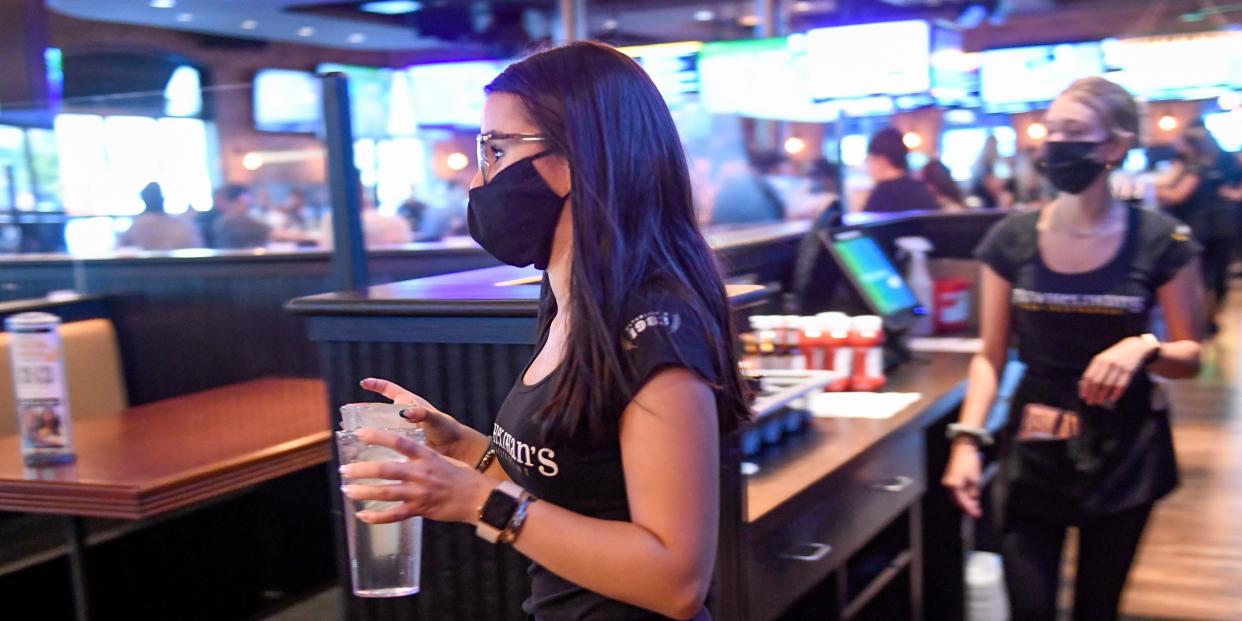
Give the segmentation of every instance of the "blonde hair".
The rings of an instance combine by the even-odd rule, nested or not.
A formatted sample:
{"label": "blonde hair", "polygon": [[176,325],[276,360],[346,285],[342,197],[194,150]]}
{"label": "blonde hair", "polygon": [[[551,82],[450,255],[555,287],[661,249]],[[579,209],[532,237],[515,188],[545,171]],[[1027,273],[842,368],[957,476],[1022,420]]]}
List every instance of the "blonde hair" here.
{"label": "blonde hair", "polygon": [[1133,97],[1126,89],[1104,78],[1092,76],[1076,80],[1064,91],[1061,96],[1070,98],[1083,104],[1095,111],[1113,135],[1128,135],[1137,139],[1139,132],[1139,114],[1138,107]]}

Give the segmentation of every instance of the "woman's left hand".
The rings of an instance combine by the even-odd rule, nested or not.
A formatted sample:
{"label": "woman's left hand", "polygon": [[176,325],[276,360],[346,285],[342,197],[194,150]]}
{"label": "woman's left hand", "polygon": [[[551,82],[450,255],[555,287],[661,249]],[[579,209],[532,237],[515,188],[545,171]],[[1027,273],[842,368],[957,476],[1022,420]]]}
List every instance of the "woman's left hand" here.
{"label": "woman's left hand", "polygon": [[386,461],[359,462],[340,467],[341,474],[350,479],[386,479],[394,482],[385,484],[346,484],[341,489],[350,499],[398,502],[402,503],[384,511],[361,511],[356,514],[361,521],[374,524],[391,523],[421,515],[439,521],[473,523],[477,518],[477,512],[497,483],[467,465],[447,457],[402,435],[380,430],[363,428],[357,431],[358,438],[366,443],[389,448],[407,456],[408,462]]}
{"label": "woman's left hand", "polygon": [[1111,407],[1125,393],[1136,371],[1140,370],[1151,351],[1151,344],[1138,337],[1127,337],[1094,357],[1079,382],[1079,395],[1086,405]]}

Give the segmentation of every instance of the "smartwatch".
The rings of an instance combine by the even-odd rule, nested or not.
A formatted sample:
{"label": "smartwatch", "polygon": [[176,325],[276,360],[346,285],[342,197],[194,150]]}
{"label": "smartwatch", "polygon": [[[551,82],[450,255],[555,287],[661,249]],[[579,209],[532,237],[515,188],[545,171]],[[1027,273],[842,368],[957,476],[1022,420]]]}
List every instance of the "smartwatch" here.
{"label": "smartwatch", "polygon": [[496,543],[499,539],[501,534],[508,526],[518,506],[518,502],[523,492],[522,488],[512,482],[504,481],[497,488],[493,490],[479,510],[479,520],[475,533],[481,538],[490,543]]}
{"label": "smartwatch", "polygon": [[1139,338],[1148,344],[1152,346],[1152,349],[1143,360],[1143,366],[1146,367],[1159,360],[1162,353],[1162,345],[1158,338],[1153,334],[1149,333],[1143,333]]}

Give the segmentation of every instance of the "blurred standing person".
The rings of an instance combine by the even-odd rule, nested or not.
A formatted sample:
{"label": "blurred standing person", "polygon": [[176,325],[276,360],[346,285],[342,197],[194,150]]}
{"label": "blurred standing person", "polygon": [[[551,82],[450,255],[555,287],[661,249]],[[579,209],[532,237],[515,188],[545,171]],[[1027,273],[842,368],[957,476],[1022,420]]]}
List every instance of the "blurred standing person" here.
{"label": "blurred standing person", "polygon": [[747,154],[747,167],[723,179],[716,197],[711,220],[712,224],[749,224],[781,221],[785,219],[786,208],[784,200],[768,178],[784,161],[784,157],[776,151],[752,151]]}
{"label": "blurred standing person", "polygon": [[201,237],[193,222],[185,219],[169,215],[164,209],[164,199],[161,186],[155,181],[146,185],[141,192],[141,197],[145,207],[143,213],[135,218],[129,230],[124,233],[120,240],[120,246],[135,246],[144,250],[163,251],[186,248],[196,248],[204,246]]}
{"label": "blurred standing person", "polygon": [[1231,212],[1234,223],[1233,241],[1234,261],[1242,261],[1242,151],[1231,155],[1232,159],[1231,174],[1227,176],[1226,184],[1221,188],[1220,195]]}
{"label": "blurred standing person", "polygon": [[1013,206],[1014,198],[1012,190],[1006,187],[1006,180],[1001,178],[997,173],[998,164],[1002,163],[999,154],[998,141],[995,135],[988,135],[979,158],[974,167],[970,194],[981,202],[981,207],[986,209],[1007,208]]}
{"label": "blurred standing person", "polygon": [[[997,440],[999,469],[991,494],[1000,526],[1001,550],[1013,621],[1057,620],[1064,544],[1069,527],[1077,528],[1078,538],[1072,618],[1076,621],[1114,621],[1135,554],[1154,505],[1178,486],[1178,473],[1164,386],[1152,376],[1186,380],[1198,374],[1202,347],[1198,246],[1185,225],[1161,213],[1126,205],[1111,195],[1107,171],[1119,165],[1138,138],[1139,111],[1130,93],[1105,79],[1094,77],[1075,81],[1049,108],[1040,167],[1060,193],[1037,212],[1014,212],[993,227],[974,253],[982,263],[980,293],[982,349],[971,362],[959,423],[950,426],[950,459],[941,481],[964,512],[977,519],[982,514],[980,446],[993,440],[985,427],[1014,335],[1020,359],[1027,368],[1010,402],[1007,424]],[[1163,307],[1169,335],[1163,342],[1148,331],[1154,306]]]}
{"label": "blurred standing person", "polygon": [[891,126],[876,133],[869,142],[865,164],[867,172],[875,184],[867,199],[863,210],[868,212],[937,211],[940,207],[935,198],[925,184],[912,178],[909,172],[908,156],[909,152],[901,132]]}
{"label": "blurred standing person", "polygon": [[1189,225],[1195,237],[1203,247],[1203,278],[1207,295],[1206,306],[1211,331],[1215,332],[1215,315],[1227,292],[1227,272],[1231,254],[1234,224],[1229,207],[1219,191],[1225,186],[1231,167],[1226,155],[1202,123],[1189,124],[1174,144],[1181,167],[1180,172],[1156,187],[1156,198],[1172,215]]}
{"label": "blurred standing person", "polygon": [[919,179],[925,183],[934,196],[942,211],[951,212],[961,212],[966,210],[961,190],[948,168],[938,159],[933,159],[927,163],[919,173]]}
{"label": "blurred standing person", "polygon": [[212,227],[212,236],[215,249],[244,249],[266,246],[271,231],[267,225],[251,216],[251,196],[246,186],[231,184],[224,187],[220,196],[225,201],[214,206],[213,211],[220,211]]}

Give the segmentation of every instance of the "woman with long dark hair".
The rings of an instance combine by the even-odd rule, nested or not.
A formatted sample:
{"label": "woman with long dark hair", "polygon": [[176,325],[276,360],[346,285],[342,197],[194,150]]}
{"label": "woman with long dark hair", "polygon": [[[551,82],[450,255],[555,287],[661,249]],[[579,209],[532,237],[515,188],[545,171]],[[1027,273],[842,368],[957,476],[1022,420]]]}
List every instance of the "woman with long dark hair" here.
{"label": "woman with long dark hair", "polygon": [[[993,494],[1001,528],[1001,547],[1013,621],[1052,621],[1057,618],[1062,550],[1068,527],[1079,528],[1073,619],[1079,621],[1114,620],[1129,570],[1154,503],[1174,489],[1178,479],[1166,397],[1157,376],[1170,379],[1195,377],[1199,367],[1201,347],[1199,249],[1187,226],[1163,214],[1128,206],[1111,195],[1107,171],[1119,165],[1137,140],[1139,116],[1135,101],[1123,88],[1099,77],[1076,81],[1051,104],[1044,122],[1049,131],[1038,166],[1060,194],[1038,211],[1012,214],[996,225],[975,251],[981,262],[981,334],[984,350],[972,360],[960,424],[951,427],[952,453],[942,482],[966,513],[980,516],[980,445],[992,440],[984,429],[1013,333],[1026,372],[1010,404],[1008,424],[999,440],[1000,468]],[[1162,341],[1149,332],[1152,308],[1158,303],[1163,308],[1169,335]]]}
{"label": "woman with long dark hair", "polygon": [[505,263],[543,269],[551,295],[541,307],[537,352],[501,407],[490,438],[462,425],[417,396],[386,380],[365,379],[362,386],[411,407],[403,415],[426,430],[427,448],[380,431],[363,430],[359,437],[406,453],[409,462],[352,464],[341,471],[349,477],[399,480],[394,486],[348,485],[350,498],[401,501],[395,509],[357,516],[375,524],[417,516],[475,524],[483,538],[510,544],[532,560],[533,592],[522,608],[533,619],[707,619],[704,601],[712,574],[718,529],[719,439],[748,415],[734,352],[725,290],[710,248],[697,228],[685,158],[672,118],[653,82],[631,58],[603,44],[575,43],[533,55],[509,67],[489,85],[479,145],[479,170],[470,189],[469,230],[482,247]]}

